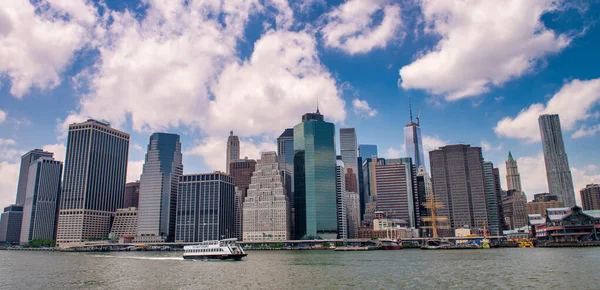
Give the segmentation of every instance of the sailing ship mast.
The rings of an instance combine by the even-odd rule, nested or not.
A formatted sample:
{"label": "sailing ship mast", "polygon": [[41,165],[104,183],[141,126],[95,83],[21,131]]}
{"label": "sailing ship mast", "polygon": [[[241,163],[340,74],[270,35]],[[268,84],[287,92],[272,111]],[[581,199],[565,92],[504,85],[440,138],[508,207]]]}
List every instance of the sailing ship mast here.
{"label": "sailing ship mast", "polygon": [[437,210],[445,207],[442,203],[435,200],[435,196],[432,192],[429,196],[426,203],[425,202],[425,206],[430,212],[430,216],[421,218],[424,222],[429,222],[432,224],[429,226],[422,226],[425,228],[432,229],[432,234],[434,239],[439,239],[438,233],[438,229],[450,229],[449,225],[441,225],[437,223],[444,223],[448,222],[448,217],[437,216]]}

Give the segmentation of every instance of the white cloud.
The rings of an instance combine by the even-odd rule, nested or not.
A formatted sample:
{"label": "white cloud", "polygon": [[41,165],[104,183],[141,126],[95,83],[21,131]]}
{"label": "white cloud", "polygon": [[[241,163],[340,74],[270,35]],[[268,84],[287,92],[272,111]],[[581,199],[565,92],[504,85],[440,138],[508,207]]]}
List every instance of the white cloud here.
{"label": "white cloud", "polygon": [[54,159],[60,161],[65,162],[66,148],[66,147],[63,143],[59,143],[57,144],[51,144],[45,145],[41,148],[45,151],[51,152],[54,153]]}
{"label": "white cloud", "polygon": [[[398,37],[398,31],[402,24],[400,7],[391,1],[383,0],[350,0],[335,8],[324,16],[326,23],[320,30],[326,46],[340,49],[349,54],[353,54],[366,53],[376,48],[383,48],[387,46],[389,42]],[[379,24],[375,24],[375,18],[378,13],[383,13],[383,18]]]}
{"label": "white cloud", "polygon": [[16,145],[16,142],[12,139],[6,139],[0,138],[0,146],[3,146]]}
{"label": "white cloud", "polygon": [[28,93],[31,88],[48,89],[56,87],[61,81],[60,75],[72,61],[75,53],[91,44],[95,34],[101,33],[101,29],[94,26],[97,20],[96,9],[91,2],[83,0],[51,0],[41,1],[35,5],[27,0],[9,0],[0,5],[0,60],[0,74],[6,74],[11,84],[10,93],[18,98]]}
{"label": "white cloud", "polygon": [[599,133],[600,129],[600,123],[599,125],[591,126],[592,127],[583,126],[575,132],[572,136],[573,139],[578,139],[578,138],[595,136],[598,131]]}
{"label": "white cloud", "polygon": [[559,52],[569,44],[570,40],[566,35],[558,35],[553,31],[545,27],[540,18],[544,14],[557,9],[557,1],[547,0],[519,0],[497,1],[478,0],[468,1],[426,0],[420,2],[426,27],[425,32],[441,38],[432,50],[420,52],[415,61],[399,69],[401,86],[405,89],[423,89],[433,94],[442,95],[449,101],[478,95],[487,92],[493,86],[499,86],[508,81],[531,71],[539,60],[549,54]]}
{"label": "white cloud", "polygon": [[127,174],[126,178],[127,182],[130,182],[140,180],[140,177],[142,173],[143,167],[145,161],[144,160],[134,161],[130,161],[132,160],[128,161]]}
{"label": "white cloud", "polygon": [[600,99],[600,78],[591,80],[573,80],[562,87],[545,105],[540,103],[533,104],[528,108],[524,109],[515,117],[506,117],[501,120],[494,129],[495,133],[499,136],[511,138],[522,139],[528,142],[535,142],[540,140],[538,117],[543,114],[559,114],[563,131],[569,131],[573,129],[579,121],[583,121],[589,119],[593,115],[590,111],[596,105]]}
{"label": "white cloud", "polygon": [[2,110],[0,110],[0,124],[2,123],[6,120],[7,114],[7,113]]}
{"label": "white cloud", "polygon": [[377,110],[371,108],[367,101],[365,100],[361,100],[357,98],[354,98],[352,102],[354,113],[359,116],[369,117],[373,117],[377,115]]}
{"label": "white cloud", "polygon": [[[209,137],[202,140],[195,146],[183,153],[185,155],[192,155],[201,156],[203,159],[205,164],[209,166],[212,170],[219,170],[225,172],[226,160],[226,137],[222,137],[218,138],[214,137]],[[276,151],[276,144],[267,139],[260,141],[256,141],[252,139],[242,139],[240,142],[240,158],[259,159],[262,152],[271,151]]]}
{"label": "white cloud", "polygon": [[19,163],[13,163],[2,161],[0,164],[0,176],[3,178],[0,178],[0,208],[6,206],[15,202],[16,198],[17,185],[18,181],[19,167],[20,169]]}
{"label": "white cloud", "polygon": [[138,151],[143,152],[145,152],[146,149],[140,145],[138,144],[133,144],[133,148]]}
{"label": "white cloud", "polygon": [[405,147],[405,145],[402,145],[400,148],[388,147],[388,149],[382,153],[380,157],[385,158],[399,158],[406,152]]}
{"label": "white cloud", "polygon": [[484,140],[479,144],[484,152],[493,151],[499,151],[503,149],[503,144],[499,144],[498,146],[494,146],[488,142]]}
{"label": "white cloud", "polygon": [[430,151],[434,150],[447,145],[447,141],[445,141],[441,139],[437,135],[433,136],[423,135],[422,138],[424,151],[427,153]]}
{"label": "white cloud", "polygon": [[20,157],[21,156],[27,152],[20,149],[14,148],[17,144],[16,140],[10,139],[6,139],[0,138],[0,161],[6,161],[11,162],[18,161]]}

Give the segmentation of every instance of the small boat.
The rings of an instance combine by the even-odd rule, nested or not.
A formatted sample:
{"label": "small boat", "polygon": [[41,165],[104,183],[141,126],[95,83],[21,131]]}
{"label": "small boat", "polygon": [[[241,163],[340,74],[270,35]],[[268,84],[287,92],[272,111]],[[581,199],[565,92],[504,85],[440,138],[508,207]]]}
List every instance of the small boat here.
{"label": "small boat", "polygon": [[426,250],[430,250],[449,249],[455,249],[456,247],[447,241],[440,239],[430,239],[426,241],[426,244],[421,247],[421,249]]}
{"label": "small boat", "polygon": [[184,250],[183,259],[213,259],[228,260],[226,259],[240,260],[247,255],[239,245],[236,238],[232,239],[226,239],[218,241],[205,241],[198,245],[185,246]]}
{"label": "small boat", "polygon": [[533,248],[534,246],[532,242],[530,241],[523,241],[519,242],[518,246],[521,248]]}
{"label": "small boat", "polygon": [[383,250],[399,250],[403,248],[401,244],[395,241],[391,240],[384,240],[381,242],[381,246]]}

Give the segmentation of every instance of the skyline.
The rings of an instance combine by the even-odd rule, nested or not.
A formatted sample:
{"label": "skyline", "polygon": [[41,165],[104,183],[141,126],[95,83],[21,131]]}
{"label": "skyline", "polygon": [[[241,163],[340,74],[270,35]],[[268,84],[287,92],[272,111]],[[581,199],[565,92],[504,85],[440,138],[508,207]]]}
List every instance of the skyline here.
{"label": "skyline", "polygon": [[[0,175],[0,206],[14,203],[20,155],[38,147],[54,153],[56,159],[64,162],[66,135],[65,124],[85,121],[89,117],[109,120],[115,128],[131,134],[131,141],[127,182],[140,178],[148,138],[154,131],[181,134],[185,174],[225,170],[225,146],[230,129],[240,136],[240,157],[258,159],[261,151],[276,150],[276,139],[282,131],[298,123],[302,114],[313,111],[318,101],[322,114],[338,128],[355,127],[359,144],[377,144],[381,157],[406,157],[402,129],[409,121],[408,96],[412,97],[414,111],[422,107],[420,118],[425,152],[447,144],[464,143],[482,147],[484,157],[502,170],[502,187],[507,188],[504,164],[509,149],[519,163],[523,188],[530,200],[535,193],[548,191],[537,119],[540,114],[557,113],[561,116],[565,145],[571,167],[576,195],[588,183],[600,181],[599,158],[596,150],[598,123],[597,102],[600,98],[600,73],[594,71],[600,62],[594,51],[600,49],[600,29],[589,21],[600,9],[595,3],[582,10],[552,6],[546,1],[514,2],[516,26],[506,26],[507,39],[485,38],[493,23],[504,22],[506,16],[493,14],[499,4],[479,2],[471,10],[490,16],[487,22],[437,1],[419,3],[380,1],[363,10],[359,2],[315,4],[304,11],[296,3],[269,14],[252,7],[229,28],[223,24],[223,42],[216,54],[194,54],[192,48],[202,50],[199,31],[194,30],[193,24],[207,24],[207,19],[191,20],[189,10],[177,8],[182,14],[181,19],[168,18],[154,0],[140,9],[135,2],[114,3],[107,0],[107,8],[120,17],[112,24],[102,28],[103,20],[93,9],[70,10],[65,20],[54,19],[55,28],[48,38],[62,36],[69,27],[79,32],[69,36],[66,47],[52,47],[42,39],[31,40],[22,37],[24,26],[47,27],[49,21],[32,22],[39,18],[28,5],[10,5],[20,1],[11,1],[0,12],[20,12],[21,19],[7,18],[14,30],[0,37],[0,46],[25,59],[23,63],[0,52]],[[427,61],[435,63],[454,61],[459,64],[480,62],[462,71],[450,66],[440,74],[425,70]],[[479,55],[455,42],[456,33],[469,32]],[[169,58],[160,50],[178,42],[177,31],[191,39],[175,48],[180,55]],[[150,33],[158,19],[163,19],[173,27],[165,28],[164,43]],[[465,23],[443,22],[433,12],[446,12],[453,16],[465,16]],[[538,34],[531,33],[524,22],[532,17],[544,26]],[[501,67],[520,56],[529,60],[514,67]],[[40,59],[33,48],[55,52],[47,59]],[[151,67],[141,68],[126,65],[125,57]],[[366,30],[354,28],[353,21],[367,21]],[[427,34],[417,20],[421,17],[432,30]],[[375,30],[385,32],[385,41],[373,38]],[[15,51],[10,39],[30,49]],[[111,83],[111,78],[123,72],[130,75]],[[362,12],[352,19],[347,17],[352,8]],[[531,12],[535,4],[544,13],[539,15]],[[91,29],[97,28],[112,37],[104,37]],[[40,60],[41,66],[29,65],[28,60]],[[424,75],[430,84],[420,83],[417,78]],[[345,29],[354,29],[350,34],[335,34]],[[208,100],[210,110],[198,109]],[[130,41],[135,49],[127,50],[126,41]],[[146,72],[158,69],[164,76]],[[155,79],[157,86],[143,88]],[[475,24],[484,32],[472,31]],[[502,68],[490,73],[487,67]],[[92,6],[76,0],[86,9]],[[157,63],[145,63],[151,56]],[[29,84],[25,76],[35,76]],[[129,7],[133,16],[122,11]],[[178,66],[185,59],[190,65]],[[198,119],[205,112],[209,119]],[[263,20],[272,27],[265,30]],[[400,23],[393,16],[402,15]],[[59,11],[66,9],[49,5]]]}

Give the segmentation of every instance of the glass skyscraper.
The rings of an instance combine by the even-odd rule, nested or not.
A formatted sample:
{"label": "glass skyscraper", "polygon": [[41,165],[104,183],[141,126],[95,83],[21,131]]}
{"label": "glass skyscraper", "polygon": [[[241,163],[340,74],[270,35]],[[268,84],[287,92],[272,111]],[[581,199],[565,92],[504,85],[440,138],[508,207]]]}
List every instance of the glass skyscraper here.
{"label": "glass skyscraper", "polygon": [[28,152],[21,157],[21,161],[17,192],[16,203],[17,204],[23,205],[25,201],[27,189],[28,179],[28,175],[30,167],[38,158],[45,157],[53,158],[53,153],[44,151],[40,149],[35,149]]}
{"label": "glass skyscraper", "polygon": [[421,134],[421,130],[418,123],[410,122],[404,129],[404,135],[406,151],[408,156],[412,158],[414,165],[418,168],[425,165],[424,158],[423,146]]}
{"label": "glass skyscraper", "polygon": [[494,236],[501,235],[500,209],[498,208],[501,202],[498,199],[496,188],[493,163],[489,161],[483,161],[483,170],[485,187],[486,205],[488,218],[488,222],[487,229],[489,233]]}
{"label": "glass skyscraper", "polygon": [[106,123],[90,119],[85,122],[72,124],[69,127],[64,174],[57,233],[57,244],[82,242],[88,240],[108,237],[111,227],[111,221],[115,211],[123,206],[127,169],[129,142],[129,134],[123,132],[110,127],[109,123]]}
{"label": "glass skyscraper", "polygon": [[311,239],[315,238],[332,239],[337,238],[336,191],[336,165],[335,142],[335,127],[333,123],[325,122],[323,115],[318,112],[303,115],[302,122],[294,127],[294,163],[295,227],[296,239]]}
{"label": "glass skyscraper", "polygon": [[138,228],[136,237],[136,241],[145,242],[156,242],[163,241],[170,242],[174,240],[175,232],[175,225],[177,194],[179,178],[183,172],[180,136],[175,134],[161,133],[155,133],[151,135],[140,181],[139,209],[138,218]]}
{"label": "glass skyscraper", "polygon": [[[341,160],[343,161],[345,170],[351,169],[353,173],[358,171],[357,157],[357,139],[356,132],[355,128],[340,128],[339,132],[340,138],[340,146]],[[355,178],[355,183],[358,184],[358,175]]]}
{"label": "glass skyscraper", "polygon": [[377,157],[378,155],[377,145],[360,144],[359,146],[358,144],[359,157],[361,157],[363,161],[368,158]]}
{"label": "glass skyscraper", "polygon": [[284,186],[286,190],[288,199],[293,209],[294,197],[294,187],[293,183],[294,173],[294,132],[292,128],[287,128],[277,139],[277,149],[279,168],[284,173],[283,180]]}

